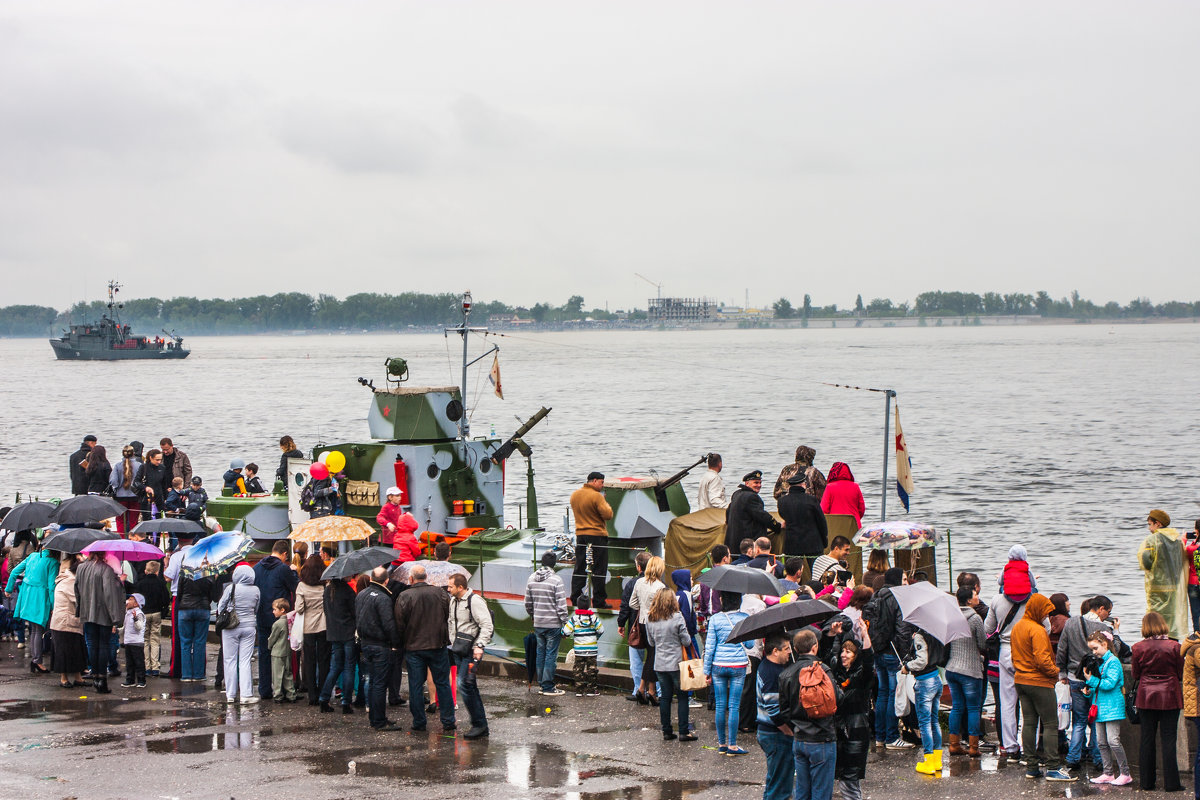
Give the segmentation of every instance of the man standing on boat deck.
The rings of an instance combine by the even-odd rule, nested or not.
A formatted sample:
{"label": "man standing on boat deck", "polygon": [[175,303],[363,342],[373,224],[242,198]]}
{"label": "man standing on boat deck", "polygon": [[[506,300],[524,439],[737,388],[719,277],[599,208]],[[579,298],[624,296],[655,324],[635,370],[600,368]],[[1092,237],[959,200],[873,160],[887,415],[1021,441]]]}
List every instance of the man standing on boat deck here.
{"label": "man standing on boat deck", "polygon": [[726,530],[725,543],[731,552],[738,550],[741,540],[746,538],[757,539],[767,535],[768,531],[779,533],[784,527],[771,515],[765,511],[764,503],[759,493],[762,487],[762,471],[756,470],[745,475],[741,485],[734,491],[726,511]]}
{"label": "man standing on boat deck", "polygon": [[729,504],[723,482],[720,476],[723,464],[720,454],[710,452],[707,456],[707,471],[700,481],[698,495],[697,510],[708,508],[725,509]]}
{"label": "man standing on boat deck", "polygon": [[98,441],[96,436],[90,434],[85,436],[79,449],[69,457],[69,470],[72,494],[76,496],[88,494],[87,485],[88,481],[82,463],[88,456],[92,448]]}
{"label": "man standing on boat deck", "polygon": [[576,604],[587,583],[587,549],[590,544],[592,551],[591,588],[592,608],[602,608],[607,601],[606,586],[608,559],[606,522],[612,519],[614,511],[603,495],[604,474],[594,471],[588,475],[584,485],[573,492],[570,498],[570,505],[575,518],[576,544],[571,596],[571,604]]}
{"label": "man standing on boat deck", "polygon": [[160,440],[160,446],[163,457],[163,463],[166,469],[167,483],[176,476],[183,479],[185,486],[190,484],[193,472],[189,457],[182,451],[175,448],[170,438],[165,437]]}

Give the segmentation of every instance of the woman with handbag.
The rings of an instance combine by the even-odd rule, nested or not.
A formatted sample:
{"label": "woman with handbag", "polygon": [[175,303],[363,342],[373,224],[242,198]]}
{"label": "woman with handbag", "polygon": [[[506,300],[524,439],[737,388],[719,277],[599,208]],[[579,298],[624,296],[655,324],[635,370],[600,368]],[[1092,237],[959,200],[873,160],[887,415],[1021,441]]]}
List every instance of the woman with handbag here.
{"label": "woman with handbag", "polygon": [[1109,784],[1121,786],[1132,783],[1127,757],[1120,740],[1121,722],[1125,719],[1124,672],[1121,663],[1111,651],[1112,633],[1106,630],[1092,632],[1088,639],[1088,647],[1101,661],[1098,672],[1094,673],[1084,664],[1083,669],[1086,680],[1086,692],[1093,696],[1097,736],[1104,766],[1103,774],[1091,779],[1092,784]]}
{"label": "woman with handbag", "polygon": [[227,586],[218,604],[217,628],[221,631],[224,660],[224,683],[228,702],[257,703],[260,698],[252,692],[251,658],[255,648],[257,610],[260,602],[260,590],[254,583],[254,573],[252,567],[242,564],[234,570],[231,583]]}
{"label": "woman with handbag", "polygon": [[1132,672],[1136,706],[1141,726],[1139,760],[1140,784],[1144,791],[1154,791],[1156,780],[1156,733],[1161,745],[1165,792],[1182,790],[1176,754],[1178,720],[1183,701],[1181,685],[1184,663],[1179,642],[1169,638],[1169,629],[1165,618],[1157,612],[1150,612],[1142,619],[1142,640],[1132,646]]}
{"label": "woman with handbag", "polygon": [[653,645],[646,641],[645,628],[649,618],[650,606],[658,591],[666,587],[662,580],[665,570],[665,561],[660,557],[654,556],[648,560],[643,576],[635,582],[630,600],[630,608],[637,613],[636,620],[630,623],[630,646],[636,646],[633,642],[639,639],[646,645],[645,663],[651,668],[644,670],[635,696],[639,703],[657,705],[659,701],[654,686],[654,669],[655,657]]}
{"label": "woman with handbag", "polygon": [[331,649],[327,636],[327,625],[324,604],[324,584],[320,578],[326,567],[321,555],[313,553],[304,559],[299,570],[299,581],[295,595],[295,610],[298,617],[303,614],[301,672],[303,685],[307,693],[309,705],[318,705],[320,692],[326,682],[331,660]]}
{"label": "woman with handbag", "polygon": [[[698,737],[689,731],[689,713],[687,693],[681,686],[680,666],[686,654],[694,654],[691,645],[691,639],[674,593],[665,587],[657,592],[652,599],[645,631],[648,644],[655,654],[652,664],[662,691],[660,702],[660,720],[664,740],[696,741]],[[672,699],[677,700],[678,710],[679,734],[675,735],[671,725],[671,711]]]}

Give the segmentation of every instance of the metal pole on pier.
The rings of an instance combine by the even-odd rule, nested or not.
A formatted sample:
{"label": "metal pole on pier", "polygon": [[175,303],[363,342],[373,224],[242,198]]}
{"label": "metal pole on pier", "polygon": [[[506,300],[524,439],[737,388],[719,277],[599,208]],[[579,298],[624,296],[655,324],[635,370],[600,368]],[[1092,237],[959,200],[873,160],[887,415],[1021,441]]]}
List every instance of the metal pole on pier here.
{"label": "metal pole on pier", "polygon": [[881,497],[881,522],[886,520],[886,511],[888,491],[888,463],[890,455],[891,442],[890,427],[890,408],[892,398],[896,396],[896,392],[890,389],[884,390],[885,398],[885,423],[883,457],[883,475]]}

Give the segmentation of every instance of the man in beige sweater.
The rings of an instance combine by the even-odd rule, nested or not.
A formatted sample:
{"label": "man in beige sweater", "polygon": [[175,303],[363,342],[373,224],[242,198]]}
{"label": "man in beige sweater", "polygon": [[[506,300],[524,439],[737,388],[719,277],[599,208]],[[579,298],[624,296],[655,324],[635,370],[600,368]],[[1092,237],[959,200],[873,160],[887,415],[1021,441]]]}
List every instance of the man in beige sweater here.
{"label": "man in beige sweater", "polygon": [[592,552],[591,586],[592,608],[600,608],[607,602],[606,587],[608,560],[607,542],[608,536],[606,522],[613,518],[614,511],[603,495],[604,477],[603,473],[592,471],[584,485],[571,494],[570,504],[575,520],[576,544],[574,569],[571,596],[571,603],[575,604],[588,582],[587,549],[590,544]]}

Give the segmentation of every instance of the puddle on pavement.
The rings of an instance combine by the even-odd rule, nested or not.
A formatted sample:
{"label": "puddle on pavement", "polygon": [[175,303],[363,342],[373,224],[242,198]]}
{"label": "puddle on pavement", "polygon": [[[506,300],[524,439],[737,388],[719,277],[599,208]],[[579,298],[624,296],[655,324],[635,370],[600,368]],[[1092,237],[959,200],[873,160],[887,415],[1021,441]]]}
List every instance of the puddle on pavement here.
{"label": "puddle on pavement", "polygon": [[111,697],[101,699],[90,696],[85,700],[78,697],[44,700],[0,700],[0,720],[19,720],[31,722],[45,722],[69,720],[87,721],[91,725],[125,725],[144,720],[166,717],[180,719],[192,719],[209,715],[209,710],[194,708],[176,708],[148,709],[141,705]]}
{"label": "puddle on pavement", "polygon": [[661,780],[647,780],[645,784],[607,791],[594,792],[582,791],[566,791],[563,800],[686,800],[702,792],[718,787],[743,787],[751,785],[743,782],[727,781]]}
{"label": "puddle on pavement", "polygon": [[[635,774],[630,770],[584,754],[571,753],[549,745],[502,745],[486,739],[472,742],[461,739],[407,737],[395,739],[397,746],[384,753],[371,753],[357,748],[304,756],[304,761],[313,773],[325,775],[350,775],[404,779],[424,783],[504,783],[517,789],[580,787],[583,781],[594,778],[626,777]],[[402,756],[411,751],[413,757],[410,763]]]}
{"label": "puddle on pavement", "polygon": [[241,750],[258,749],[261,744],[261,737],[267,732],[247,730],[248,731],[220,732],[208,734],[197,734],[145,741],[146,752],[158,754],[194,754],[228,750]]}

